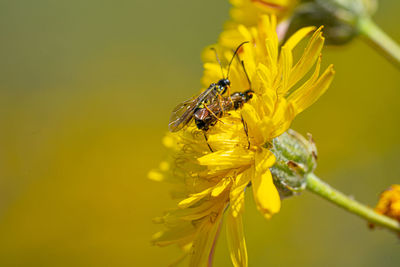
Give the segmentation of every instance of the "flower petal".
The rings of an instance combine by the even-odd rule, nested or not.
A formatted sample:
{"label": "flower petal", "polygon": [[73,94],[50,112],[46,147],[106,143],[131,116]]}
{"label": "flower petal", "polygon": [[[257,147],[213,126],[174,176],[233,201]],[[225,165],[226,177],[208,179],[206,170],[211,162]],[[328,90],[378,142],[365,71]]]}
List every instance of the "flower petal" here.
{"label": "flower petal", "polygon": [[212,187],[198,193],[192,194],[187,198],[178,203],[178,206],[181,208],[186,208],[191,206],[210,194],[213,188]]}
{"label": "flower petal", "polygon": [[161,246],[165,246],[182,242],[182,240],[186,240],[195,234],[196,230],[196,229],[191,222],[186,222],[182,221],[180,225],[171,229],[161,232],[159,232],[153,235],[152,239],[152,243],[155,245]]}
{"label": "flower petal", "polygon": [[233,216],[230,212],[227,216],[226,226],[227,236],[227,240],[231,258],[232,262],[235,267],[244,267],[248,266],[248,259],[246,246],[243,228],[242,218],[241,214]]}
{"label": "flower petal", "polygon": [[294,109],[296,114],[298,114],[307,108],[311,105],[328,89],[330,85],[333,80],[335,72],[332,65],[330,65],[316,82],[311,86],[306,86],[295,91],[295,93],[289,96],[288,101],[293,104]]}
{"label": "flower petal", "polygon": [[322,60],[322,55],[320,55],[317,61],[317,63],[314,72],[308,80],[302,85],[298,88],[293,88],[288,92],[286,97],[287,99],[294,98],[298,97],[299,94],[300,96],[303,92],[308,90],[315,82],[318,78],[320,71],[321,64]]}
{"label": "flower petal", "polygon": [[243,174],[238,175],[233,186],[232,186],[230,194],[230,210],[233,217],[240,215],[238,214],[242,212],[244,205],[244,196],[245,190],[251,179],[254,175],[254,167],[251,167],[251,168],[242,173]]}
{"label": "flower petal", "polygon": [[287,47],[289,50],[293,50],[301,40],[305,38],[308,34],[316,29],[316,27],[314,26],[308,26],[310,27],[305,27],[300,29],[297,31],[285,42],[284,47]]}
{"label": "flower petal", "polygon": [[316,30],[304,51],[303,55],[297,63],[293,68],[290,78],[289,83],[289,88],[295,85],[312,67],[319,56],[321,52],[325,39],[322,35],[322,26],[317,30]]}
{"label": "flower petal", "polygon": [[234,168],[251,164],[251,160],[253,159],[253,152],[249,150],[240,147],[234,148],[236,149],[225,151],[224,150],[211,153],[207,154],[199,158],[198,159],[199,164],[206,166],[210,169],[221,170]]}
{"label": "flower petal", "polygon": [[[273,123],[273,126],[268,129],[269,130],[269,134],[268,138],[271,139],[281,135],[283,133],[289,128],[294,118],[294,110],[292,106],[293,105],[288,104],[287,100],[283,97],[279,98],[276,104],[276,109],[272,119]],[[265,132],[267,132],[267,129],[265,129]]]}
{"label": "flower petal", "polygon": [[218,233],[219,228],[222,220],[222,212],[215,218],[206,218],[202,225],[200,227],[195,239],[194,240],[192,250],[192,254],[190,260],[189,266],[191,267],[206,266],[208,262],[213,251],[213,246],[216,240]]}
{"label": "flower petal", "polygon": [[265,143],[264,140],[265,142],[264,134],[259,127],[260,119],[259,115],[256,110],[252,105],[245,105],[242,110],[242,115],[245,122],[247,123],[249,135],[250,136],[252,137],[252,143],[256,144],[257,145]]}
{"label": "flower petal", "polygon": [[224,178],[215,186],[214,186],[212,191],[211,194],[212,197],[216,197],[223,193],[231,184],[232,182],[232,180],[228,178]]}
{"label": "flower petal", "polygon": [[205,201],[198,205],[194,206],[196,207],[191,207],[183,209],[176,209],[169,212],[163,217],[161,219],[161,223],[164,223],[166,226],[171,228],[174,227],[182,221],[189,221],[198,220],[210,214],[219,208],[217,201]]}
{"label": "flower petal", "polygon": [[279,63],[279,73],[282,73],[282,83],[280,88],[278,88],[278,93],[279,95],[283,95],[289,89],[288,84],[289,79],[291,72],[293,62],[293,58],[291,50],[287,47],[286,46],[282,47],[281,52]]}
{"label": "flower petal", "polygon": [[256,170],[255,175],[252,180],[252,184],[254,197],[259,211],[263,214],[265,218],[269,219],[275,213],[279,212],[280,208],[280,199],[279,194],[273,182],[271,173],[269,169],[275,162],[275,158],[271,152],[267,150],[263,150],[263,152],[256,154]]}

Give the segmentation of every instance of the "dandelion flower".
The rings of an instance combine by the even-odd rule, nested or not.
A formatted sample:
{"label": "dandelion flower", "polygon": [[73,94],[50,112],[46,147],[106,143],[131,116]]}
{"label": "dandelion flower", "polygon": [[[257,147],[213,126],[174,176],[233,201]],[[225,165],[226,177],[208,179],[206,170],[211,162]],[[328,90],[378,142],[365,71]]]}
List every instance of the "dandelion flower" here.
{"label": "dandelion flower", "polygon": [[400,222],[400,185],[392,185],[389,189],[384,191],[380,196],[380,197],[379,201],[375,209],[376,212],[387,216],[392,218],[395,219]]}
{"label": "dandelion flower", "polygon": [[263,15],[275,15],[280,20],[287,16],[299,2],[299,0],[229,0],[233,6],[230,12],[232,20],[226,24],[228,28],[230,28],[237,24],[242,24],[247,26],[251,26],[256,25],[259,19]]}
{"label": "dandelion flower", "polygon": [[[167,134],[163,142],[171,151],[171,158],[161,164],[159,170],[153,170],[148,176],[154,180],[171,182],[175,184],[174,197],[179,198],[178,207],[154,221],[165,225],[166,230],[154,236],[153,243],[162,246],[176,243],[190,255],[190,266],[204,266],[211,261],[223,217],[226,219],[226,229],[231,258],[234,266],[247,266],[247,254],[242,222],[242,214],[244,206],[244,195],[250,185],[258,209],[264,217],[268,219],[279,211],[281,206],[280,196],[274,184],[270,169],[274,164],[276,159],[270,148],[272,140],[287,131],[294,117],[315,102],[328,88],[335,74],[331,65],[320,76],[321,52],[324,41],[321,30],[309,27],[298,31],[280,48],[276,32],[276,17],[262,16],[257,27],[246,28],[242,25],[238,26],[239,35],[229,43],[229,38],[225,39],[225,45],[218,44],[217,48],[224,62],[232,58],[232,51],[229,47],[238,45],[238,40],[250,41],[239,50],[238,56],[241,60],[234,60],[231,66],[229,76],[232,92],[244,91],[250,88],[255,92],[253,98],[245,104],[241,110],[231,111],[206,132],[208,142],[192,122],[179,132]],[[214,60],[204,64],[205,70],[203,81],[205,86],[222,78],[219,64]],[[314,32],[303,54],[296,64],[293,64],[292,50],[310,32]],[[305,77],[315,65],[314,72]]]}

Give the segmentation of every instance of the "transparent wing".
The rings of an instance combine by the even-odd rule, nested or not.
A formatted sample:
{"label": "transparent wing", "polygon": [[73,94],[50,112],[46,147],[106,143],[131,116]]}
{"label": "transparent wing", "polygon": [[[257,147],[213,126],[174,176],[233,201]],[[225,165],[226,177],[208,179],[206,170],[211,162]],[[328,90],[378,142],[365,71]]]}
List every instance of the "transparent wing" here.
{"label": "transparent wing", "polygon": [[171,114],[169,122],[169,131],[174,132],[178,131],[188,124],[192,118],[194,111],[197,106],[198,102],[197,97],[186,101],[182,103],[175,107]]}
{"label": "transparent wing", "polygon": [[204,91],[198,96],[184,102],[175,107],[175,108],[172,112],[169,123],[169,129],[171,132],[175,132],[180,130],[191,121],[192,118],[195,110],[201,102],[205,100],[210,93],[215,87],[215,84],[211,84],[209,88]]}

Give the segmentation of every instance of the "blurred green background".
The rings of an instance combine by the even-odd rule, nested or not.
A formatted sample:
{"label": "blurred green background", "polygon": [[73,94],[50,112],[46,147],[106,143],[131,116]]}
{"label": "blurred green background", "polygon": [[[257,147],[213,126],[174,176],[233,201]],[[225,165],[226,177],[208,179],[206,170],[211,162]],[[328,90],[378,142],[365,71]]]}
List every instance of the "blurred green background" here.
{"label": "blurred green background", "polygon": [[[215,42],[224,22],[228,17],[229,1],[186,1],[182,0],[162,1],[49,1],[2,1],[0,7],[0,266],[165,266],[178,256],[179,249],[151,247],[149,239],[160,227],[150,220],[175,204],[169,199],[168,186],[147,179],[148,170],[157,166],[167,153],[160,141],[166,131],[170,111],[177,104],[198,91],[202,72],[200,53],[203,47]],[[399,71],[378,55],[361,40],[355,40],[350,46],[324,49],[324,63],[335,63],[337,76],[329,91],[312,107],[298,117],[292,127],[304,134],[311,131],[317,143],[320,157],[317,174],[336,187],[370,205],[376,203],[379,193],[393,183],[399,183],[400,171],[400,80]],[[245,223],[250,266],[398,266],[400,261],[399,240],[387,231],[369,231],[365,222],[306,192],[301,196],[284,201],[282,211],[270,221],[265,221],[256,210],[251,195],[247,200]],[[399,1],[382,1],[375,20],[395,39],[400,41],[398,22]],[[217,248],[215,266],[231,266],[223,233]]]}

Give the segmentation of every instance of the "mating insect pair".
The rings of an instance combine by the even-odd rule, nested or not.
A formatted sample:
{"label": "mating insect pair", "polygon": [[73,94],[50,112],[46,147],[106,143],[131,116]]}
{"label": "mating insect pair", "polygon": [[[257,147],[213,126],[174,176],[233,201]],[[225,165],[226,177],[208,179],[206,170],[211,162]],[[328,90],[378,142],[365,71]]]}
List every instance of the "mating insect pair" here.
{"label": "mating insect pair", "polygon": [[237,92],[232,94],[228,97],[223,97],[219,99],[207,107],[199,108],[194,112],[195,123],[198,129],[205,131],[209,130],[210,126],[214,126],[223,115],[227,112],[232,110],[236,110],[242,107],[248,101],[252,98],[253,94],[253,90],[248,90],[244,92]]}
{"label": "mating insect pair", "polygon": [[[215,125],[226,112],[240,108],[248,101],[252,98],[253,92],[251,89],[244,92],[237,92],[229,95],[230,87],[230,81],[228,78],[231,65],[240,48],[248,42],[244,42],[238,46],[234,53],[232,58],[229,63],[226,78],[223,78],[216,83],[212,83],[207,89],[198,96],[193,98],[178,105],[173,111],[170,118],[169,129],[172,133],[180,130],[192,121],[193,118],[198,129],[203,131],[206,141],[208,140],[206,134],[210,127]],[[216,57],[221,67],[222,75],[224,76],[222,65],[216,52]],[[245,123],[242,119],[246,135],[247,135],[247,128]],[[228,97],[223,97],[222,95],[228,91]],[[207,141],[207,145],[212,153],[213,151]],[[243,62],[241,62],[245,73],[247,77]]]}

